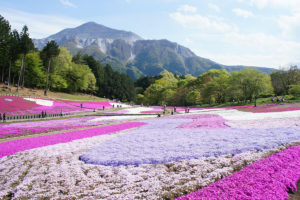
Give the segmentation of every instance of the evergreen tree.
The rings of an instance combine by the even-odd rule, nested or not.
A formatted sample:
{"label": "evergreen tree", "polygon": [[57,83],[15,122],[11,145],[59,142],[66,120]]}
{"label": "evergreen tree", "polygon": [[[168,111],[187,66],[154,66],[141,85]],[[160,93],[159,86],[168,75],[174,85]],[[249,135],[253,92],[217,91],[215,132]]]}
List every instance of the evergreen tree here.
{"label": "evergreen tree", "polygon": [[9,40],[10,30],[11,28],[8,21],[6,20],[0,15],[0,63],[2,74],[2,83],[4,79],[4,71],[6,64],[7,66],[8,60],[8,50]]}
{"label": "evergreen tree", "polygon": [[18,57],[18,56],[20,52],[20,38],[19,34],[17,30],[14,30],[11,34],[10,32],[9,43],[8,51],[9,63],[9,67],[8,78],[7,83],[8,81],[8,88],[10,85],[11,77],[11,73],[12,63],[14,63]]}
{"label": "evergreen tree", "polygon": [[[24,60],[27,53],[34,49],[34,45],[31,38],[29,36],[28,29],[29,28],[25,25],[22,30],[21,34],[20,35],[20,51],[22,55],[22,60],[20,68],[18,83],[17,88],[17,92],[20,86],[21,78],[25,76],[24,75],[25,70],[24,69]],[[24,81],[23,84],[21,85],[24,85]]]}
{"label": "evergreen tree", "polygon": [[41,53],[42,57],[48,62],[48,67],[46,81],[46,85],[44,93],[44,94],[46,97],[48,92],[49,86],[49,75],[51,63],[52,58],[58,56],[60,51],[59,47],[58,46],[54,40],[53,40],[49,42],[48,42],[46,46],[43,49]]}

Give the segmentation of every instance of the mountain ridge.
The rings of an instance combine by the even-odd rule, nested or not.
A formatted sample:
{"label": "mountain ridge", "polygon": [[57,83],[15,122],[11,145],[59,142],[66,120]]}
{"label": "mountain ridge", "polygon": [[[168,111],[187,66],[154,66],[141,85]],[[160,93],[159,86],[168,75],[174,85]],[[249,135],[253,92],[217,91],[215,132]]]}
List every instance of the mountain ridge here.
{"label": "mountain ridge", "polygon": [[[169,71],[175,74],[182,75],[190,74],[197,76],[213,68],[216,69],[225,69],[229,71],[239,70],[249,66],[238,65],[236,66],[229,66],[220,64],[209,59],[198,56],[188,48],[185,47],[175,42],[172,42],[166,39],[158,40],[146,40],[133,32],[113,29],[93,22],[88,22],[86,23],[74,28],[68,28],[61,31],[46,38],[37,40],[33,40],[36,47],[42,49],[48,41],[55,40],[58,44],[58,45],[66,47],[73,55],[79,52],[94,56],[98,60],[104,65],[109,64],[117,71],[129,74],[134,80],[142,76],[151,76],[156,75],[165,70]],[[275,69],[270,68],[255,67],[262,71],[269,73]]]}

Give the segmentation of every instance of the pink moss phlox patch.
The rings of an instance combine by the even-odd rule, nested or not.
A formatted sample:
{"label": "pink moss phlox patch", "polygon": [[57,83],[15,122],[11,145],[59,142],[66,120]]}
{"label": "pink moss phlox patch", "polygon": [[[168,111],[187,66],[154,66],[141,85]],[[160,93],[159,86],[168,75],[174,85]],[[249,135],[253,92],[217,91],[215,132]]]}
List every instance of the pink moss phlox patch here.
{"label": "pink moss phlox patch", "polygon": [[107,113],[121,114],[124,114],[130,112],[126,109],[121,109],[123,110],[119,110],[110,112]]}
{"label": "pink moss phlox patch", "polygon": [[[10,96],[1,96],[0,99],[0,113],[6,113],[6,115],[26,115],[37,114],[41,114],[42,111],[46,111],[47,114],[58,114],[62,112],[65,113],[72,113],[86,111],[92,111],[89,109],[77,107],[73,105],[68,104],[52,99],[46,99],[40,98],[38,99],[52,101],[54,105],[50,106],[46,106],[40,105],[33,101],[26,100],[22,97]],[[6,100],[9,99],[9,101]]]}
{"label": "pink moss phlox patch", "polygon": [[109,101],[94,102],[92,101],[77,101],[65,100],[61,100],[61,101],[74,106],[81,107],[82,104],[83,108],[96,109],[103,109],[103,105],[106,108],[112,108],[112,106]]}
{"label": "pink moss phlox patch", "polygon": [[172,118],[190,119],[194,120],[192,122],[186,123],[179,126],[176,128],[195,129],[221,129],[230,128],[224,124],[228,120],[226,120],[218,115],[214,114],[195,114],[191,115],[182,115],[184,116],[179,115],[171,117]]}
{"label": "pink moss phlox patch", "polygon": [[50,135],[41,136],[29,138],[21,139],[0,143],[0,158],[6,156],[19,152],[35,148],[61,143],[65,143],[80,139],[112,133],[128,129],[145,125],[147,123],[139,122],[130,122],[126,123],[107,126],[88,129],[69,132],[61,133]]}
{"label": "pink moss phlox patch", "polygon": [[277,112],[294,111],[300,110],[300,105],[299,103],[296,103],[292,104],[273,104],[257,105],[257,107],[252,106],[244,107],[239,107],[235,109],[237,109],[241,111],[243,111],[255,113],[262,113]]}
{"label": "pink moss phlox patch", "polygon": [[293,192],[297,191],[297,183],[300,178],[300,146],[294,146],[296,147],[291,147],[279,153],[276,153],[266,158],[260,160],[229,176],[218,181],[202,189],[184,196],[177,198],[177,200],[206,199],[243,199],[247,200],[256,199],[289,199],[288,191],[290,190]]}
{"label": "pink moss phlox patch", "polygon": [[251,112],[256,113],[275,112],[279,112],[292,111],[300,110],[300,107],[281,107],[277,105],[265,105],[260,107],[259,107],[255,109],[252,109]]}

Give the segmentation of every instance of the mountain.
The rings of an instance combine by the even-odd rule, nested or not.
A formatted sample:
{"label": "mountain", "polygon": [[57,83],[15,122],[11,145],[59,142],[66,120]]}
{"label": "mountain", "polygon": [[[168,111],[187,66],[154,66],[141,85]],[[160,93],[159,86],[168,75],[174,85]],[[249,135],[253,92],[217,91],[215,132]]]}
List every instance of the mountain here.
{"label": "mountain", "polygon": [[[228,66],[220,64],[208,59],[200,57],[195,54],[189,49],[174,42],[166,40],[146,40],[134,33],[110,28],[104,26],[93,22],[88,22],[77,27],[65,29],[55,34],[43,39],[33,39],[34,43],[37,48],[41,49],[46,45],[48,41],[55,40],[59,45],[67,48],[73,55],[80,51],[81,53],[93,56],[103,64],[109,64],[117,71],[129,74],[134,80],[142,76],[151,76],[156,75],[165,70],[180,75],[191,74],[196,76],[213,68],[216,69],[225,69],[228,71],[241,70],[247,66]],[[259,67],[259,70],[269,73],[275,69]]]}

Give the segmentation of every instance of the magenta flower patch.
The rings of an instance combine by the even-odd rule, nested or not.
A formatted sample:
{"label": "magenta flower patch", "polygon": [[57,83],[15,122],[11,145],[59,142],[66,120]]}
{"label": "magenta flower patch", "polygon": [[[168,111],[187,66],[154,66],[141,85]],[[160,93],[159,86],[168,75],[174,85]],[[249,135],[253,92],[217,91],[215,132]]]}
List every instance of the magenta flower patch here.
{"label": "magenta flower patch", "polygon": [[112,108],[112,106],[109,101],[96,102],[90,101],[76,101],[64,100],[60,100],[63,102],[67,104],[79,107],[81,107],[81,104],[83,108],[96,109],[103,109],[103,105],[106,108]]}
{"label": "magenta flower patch", "polygon": [[207,199],[243,199],[247,200],[258,199],[288,199],[289,197],[287,191],[290,190],[294,192],[298,189],[296,185],[300,177],[300,145],[295,147],[291,147],[279,153],[274,154],[267,158],[262,159],[233,174],[202,189],[184,196],[177,198],[177,200]]}
{"label": "magenta flower patch", "polygon": [[75,140],[111,133],[128,129],[145,125],[147,123],[139,122],[129,122],[127,123],[107,126],[88,129],[62,133],[50,135],[28,138],[16,140],[0,143],[0,158],[6,156],[11,155],[18,152],[27,150],[40,147],[62,143],[71,142],[69,141]]}
{"label": "magenta flower patch", "polygon": [[[52,105],[50,106],[40,105],[38,104],[34,101],[26,100],[22,97],[10,96],[1,96],[0,99],[0,113],[6,113],[6,115],[22,115],[37,114],[41,114],[42,111],[46,111],[49,114],[58,114],[62,112],[65,113],[71,113],[85,111],[90,111],[90,109],[82,109],[73,105],[67,104],[56,100],[50,99],[33,99],[35,100],[48,101],[52,103]],[[9,99],[9,101],[6,100]]]}

